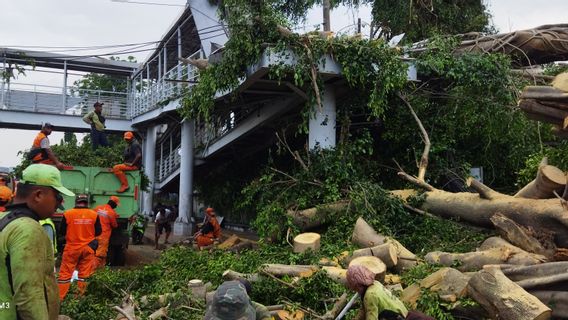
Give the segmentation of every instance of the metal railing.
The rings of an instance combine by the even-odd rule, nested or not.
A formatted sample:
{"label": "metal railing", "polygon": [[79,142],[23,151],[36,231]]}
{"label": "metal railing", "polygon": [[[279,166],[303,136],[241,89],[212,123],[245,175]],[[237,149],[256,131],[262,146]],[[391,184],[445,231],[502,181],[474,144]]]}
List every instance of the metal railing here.
{"label": "metal railing", "polygon": [[65,95],[63,87],[32,84],[14,83],[5,84],[0,84],[0,107],[4,110],[11,110],[29,112],[39,112],[43,113],[75,115],[80,116],[92,110],[93,104],[98,101],[104,103],[103,114],[105,117],[115,119],[129,119],[128,108],[128,100],[126,92],[114,92],[99,90],[89,90],[71,86],[65,89]]}
{"label": "metal railing", "polygon": [[178,169],[180,168],[181,158],[178,151],[181,146],[178,146],[170,152],[164,157],[160,159],[156,162],[156,171],[157,175],[156,179],[159,183],[163,181],[172,174]]}
{"label": "metal railing", "polygon": [[[132,103],[131,112],[131,117],[135,117],[142,114],[158,108],[172,100],[180,97],[184,89],[194,85],[198,78],[198,70],[195,66],[179,63],[157,80],[150,80],[146,79],[141,82],[136,83],[131,92],[131,99]],[[191,55],[190,58],[200,58],[200,51]]]}

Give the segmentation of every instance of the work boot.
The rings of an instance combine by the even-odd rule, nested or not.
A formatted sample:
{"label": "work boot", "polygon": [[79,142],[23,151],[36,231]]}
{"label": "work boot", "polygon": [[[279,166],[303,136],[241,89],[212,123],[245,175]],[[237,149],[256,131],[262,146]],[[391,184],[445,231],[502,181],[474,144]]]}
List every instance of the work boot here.
{"label": "work boot", "polygon": [[115,173],[116,176],[121,184],[120,188],[117,191],[117,193],[122,193],[129,189],[129,187],[126,175],[122,172],[118,173]]}

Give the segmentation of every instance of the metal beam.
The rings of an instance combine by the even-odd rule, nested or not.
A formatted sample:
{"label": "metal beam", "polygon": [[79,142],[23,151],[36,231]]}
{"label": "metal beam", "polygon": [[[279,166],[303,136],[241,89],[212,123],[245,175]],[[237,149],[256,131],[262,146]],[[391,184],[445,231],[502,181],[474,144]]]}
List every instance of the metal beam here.
{"label": "metal beam", "polygon": [[[42,123],[49,122],[55,126],[55,131],[84,132],[90,132],[90,127],[82,121],[82,117],[74,115],[53,114],[24,112],[20,111],[0,110],[0,128],[39,130]],[[130,120],[107,119],[105,123],[107,132],[121,132],[133,130]]]}

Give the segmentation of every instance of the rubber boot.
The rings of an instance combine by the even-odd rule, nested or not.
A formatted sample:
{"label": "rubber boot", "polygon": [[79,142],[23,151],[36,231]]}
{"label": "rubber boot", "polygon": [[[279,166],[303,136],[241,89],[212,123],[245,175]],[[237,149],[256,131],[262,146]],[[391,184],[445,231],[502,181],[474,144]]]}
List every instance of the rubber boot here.
{"label": "rubber boot", "polygon": [[129,187],[126,175],[122,172],[118,173],[115,173],[115,174],[120,182],[121,184],[120,188],[117,191],[117,193],[122,193],[129,189]]}

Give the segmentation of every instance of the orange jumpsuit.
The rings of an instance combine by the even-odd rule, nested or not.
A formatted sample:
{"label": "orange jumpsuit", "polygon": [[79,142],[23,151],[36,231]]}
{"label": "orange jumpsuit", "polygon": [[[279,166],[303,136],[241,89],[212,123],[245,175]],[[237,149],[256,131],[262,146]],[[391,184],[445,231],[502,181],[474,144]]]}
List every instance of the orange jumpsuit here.
{"label": "orange jumpsuit", "polygon": [[[32,158],[32,163],[48,164],[52,165],[55,163],[50,159],[48,158],[46,153],[42,150]],[[37,149],[42,149],[41,146],[41,142],[42,140],[47,138],[47,137],[43,132],[39,132],[34,141],[32,146],[32,150]]]}
{"label": "orange jumpsuit", "polygon": [[101,225],[97,214],[94,210],[87,208],[74,208],[65,212],[61,224],[60,230],[65,233],[66,244],[63,253],[58,280],[58,284],[60,293],[60,300],[63,301],[70,287],[73,272],[77,267],[78,273],[78,285],[80,293],[83,294],[86,288],[86,284],[85,280],[94,272],[97,262],[95,254],[96,246],[95,237],[101,234]]}
{"label": "orange jumpsuit", "polygon": [[212,229],[213,230],[206,233],[203,233],[197,236],[196,240],[197,240],[198,247],[204,247],[213,244],[215,238],[219,238],[221,234],[221,229],[220,225],[217,220],[215,216],[211,216],[205,224],[202,229],[203,230],[207,224],[211,224]]}
{"label": "orange jumpsuit", "polygon": [[102,231],[101,235],[96,238],[98,241],[98,247],[96,251],[97,263],[97,268],[105,267],[106,263],[108,252],[109,241],[112,233],[112,229],[116,228],[118,226],[117,221],[118,216],[115,210],[108,204],[97,206],[94,210],[98,215],[101,225]]}

